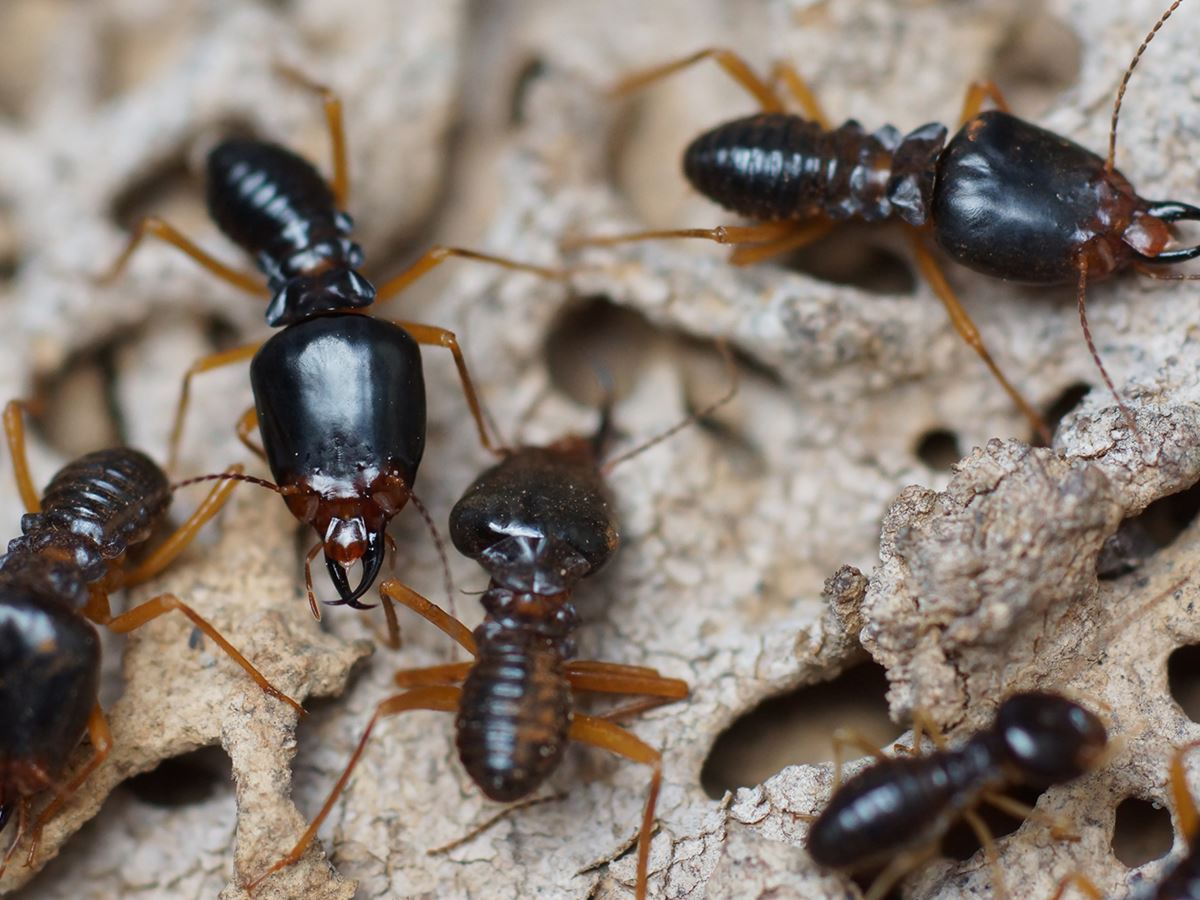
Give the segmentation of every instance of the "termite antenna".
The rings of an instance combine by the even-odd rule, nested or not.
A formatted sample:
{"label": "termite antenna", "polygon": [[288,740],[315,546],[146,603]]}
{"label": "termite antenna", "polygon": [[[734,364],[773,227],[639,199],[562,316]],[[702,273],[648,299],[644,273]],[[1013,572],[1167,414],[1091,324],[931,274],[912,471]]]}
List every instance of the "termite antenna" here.
{"label": "termite antenna", "polygon": [[719,339],[714,342],[725,363],[728,379],[728,386],[724,394],[704,407],[691,413],[670,427],[639,445],[608,460],[601,468],[601,472],[605,477],[617,466],[655,446],[669,439],[685,428],[711,414],[732,400],[737,393],[740,382],[738,369],[732,353],[726,341]]}
{"label": "termite antenna", "polygon": [[1144,451],[1146,448],[1145,439],[1130,409],[1122,399],[1106,369],[1102,362],[1091,333],[1086,314],[1086,291],[1088,266],[1086,256],[1080,259],[1077,301],[1079,319],[1088,349],[1105,383],[1115,400],[1128,426],[1137,438]]}
{"label": "termite antenna", "polygon": [[455,599],[456,589],[448,562],[448,558],[442,538],[433,518],[425,505],[416,495],[410,492],[409,499],[422,518],[432,538],[439,557],[444,579],[444,585],[448,598],[448,610],[451,616],[457,618]]}
{"label": "termite antenna", "polygon": [[283,496],[297,492],[288,486],[280,486],[271,481],[237,472],[224,472],[193,477],[171,484],[169,488],[173,491],[202,482],[229,480],[244,482],[256,485],[265,488]]}
{"label": "termite antenna", "polygon": [[1117,128],[1120,110],[1124,96],[1133,72],[1148,46],[1165,23],[1184,0],[1174,0],[1170,7],[1163,13],[1153,27],[1147,34],[1133,57],[1122,78],[1114,103],[1111,121],[1108,153],[1105,164],[1106,171],[1110,172],[1114,170]]}

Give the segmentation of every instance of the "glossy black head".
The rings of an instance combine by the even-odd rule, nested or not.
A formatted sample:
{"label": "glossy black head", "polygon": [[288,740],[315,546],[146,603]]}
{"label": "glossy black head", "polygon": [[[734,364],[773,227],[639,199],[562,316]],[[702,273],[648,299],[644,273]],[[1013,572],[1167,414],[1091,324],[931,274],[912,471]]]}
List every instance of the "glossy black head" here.
{"label": "glossy black head", "polygon": [[1013,768],[1023,782],[1042,787],[1069,781],[1093,769],[1103,756],[1107,745],[1106,729],[1098,717],[1072,701],[1058,695],[1040,692],[1027,692],[1011,696],[999,707],[993,728],[1004,761]]}
{"label": "glossy black head", "polygon": [[[597,465],[590,441],[573,439],[546,447],[522,447],[482,474],[468,489],[450,513],[451,541],[461,553],[480,562],[499,583],[510,577],[525,585],[532,585],[540,578],[547,584],[592,573],[604,565],[620,544],[612,502]],[[541,575],[535,575],[535,563],[548,565]],[[513,590],[532,590],[528,587],[513,585]]]}
{"label": "glossy black head", "polygon": [[80,616],[20,578],[0,578],[0,724],[0,805],[9,806],[14,800],[50,786],[46,780],[57,780],[84,732],[91,709],[96,703],[101,649],[95,629]]}
{"label": "glossy black head", "polygon": [[1075,283],[1080,252],[1088,254],[1089,278],[1101,277],[1131,264],[1138,254],[1157,256],[1170,237],[1166,225],[1152,214],[1122,174],[1107,168],[1103,158],[1065,138],[1003,112],[991,110],[970,119],[948,143],[939,160],[933,200],[934,235],[944,250],[961,264],[993,277],[1028,283]]}

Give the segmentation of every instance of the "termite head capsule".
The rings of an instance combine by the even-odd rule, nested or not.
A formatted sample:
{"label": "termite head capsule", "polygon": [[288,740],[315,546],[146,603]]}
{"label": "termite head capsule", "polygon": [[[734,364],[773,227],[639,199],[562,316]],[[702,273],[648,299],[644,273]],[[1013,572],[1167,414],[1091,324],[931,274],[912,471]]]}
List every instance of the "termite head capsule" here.
{"label": "termite head capsule", "polygon": [[1107,731],[1097,716],[1075,703],[1061,696],[1039,692],[1026,692],[1009,697],[998,710],[993,730],[1003,758],[1022,782],[1036,786],[1048,786],[1068,781],[1094,768],[1103,756],[1107,745]]}

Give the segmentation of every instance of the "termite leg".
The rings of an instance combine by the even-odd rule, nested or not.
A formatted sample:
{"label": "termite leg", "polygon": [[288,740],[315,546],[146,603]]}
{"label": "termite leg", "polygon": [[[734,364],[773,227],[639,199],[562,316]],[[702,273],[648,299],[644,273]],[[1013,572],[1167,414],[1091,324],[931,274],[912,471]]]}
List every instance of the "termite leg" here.
{"label": "termite leg", "polygon": [[653,230],[606,236],[570,236],[562,240],[561,246],[564,251],[570,251],[586,246],[603,246],[647,240],[690,238],[709,240],[724,245],[751,244],[767,244],[790,237],[796,229],[795,223],[788,221],[776,222],[765,222],[748,226],[725,225],[709,228]]}
{"label": "termite leg", "polygon": [[70,782],[57,792],[53,799],[39,815],[31,828],[31,839],[26,858],[26,866],[32,863],[39,844],[43,828],[66,802],[85,782],[109,755],[112,745],[111,733],[105,715],[97,702],[90,713],[87,725],[89,739],[93,749],[92,755]]}
{"label": "termite leg", "polygon": [[650,844],[654,820],[654,813],[662,779],[661,753],[619,726],[595,717],[577,714],[572,722],[569,735],[572,740],[598,747],[652,767],[653,772],[637,843],[638,851],[636,897],[640,900],[646,898]]}
{"label": "termite leg", "polygon": [[823,129],[827,131],[832,130],[832,124],[817,99],[816,95],[807,82],[789,62],[779,61],[772,67],[771,82],[773,87],[781,83],[785,85],[791,95],[801,107],[807,117],[818,124]]}
{"label": "termite leg", "polygon": [[947,748],[946,739],[940,728],[928,713],[921,709],[912,709],[911,718],[913,726],[912,746],[905,751],[914,754],[919,753],[922,737],[927,735],[938,750]]}
{"label": "termite leg", "polygon": [[440,246],[434,246],[426,251],[419,259],[402,272],[380,285],[376,292],[375,305],[377,306],[388,301],[433,269],[451,258],[462,258],[486,263],[510,270],[534,274],[547,279],[558,280],[564,279],[568,273],[560,270],[521,262],[464,248]]}
{"label": "termite leg", "polygon": [[176,465],[185,416],[190,399],[191,381],[194,376],[203,372],[210,371],[240,362],[252,358],[263,342],[245,345],[205,356],[195,361],[186,372],[183,379],[180,396],[173,421],[169,439],[167,470],[173,471]]}
{"label": "termite leg", "polygon": [[[609,711],[600,717],[609,722],[618,721],[666,704],[687,698],[689,691],[689,685],[681,680],[663,677],[654,670],[647,670],[642,667],[628,667],[618,664],[590,661],[574,661],[567,666],[566,675],[574,691],[636,695],[646,695],[641,699]],[[573,667],[580,663],[585,664],[582,670]]]}
{"label": "termite leg", "polygon": [[852,729],[837,729],[832,736],[835,768],[835,791],[842,783],[842,772],[844,761],[844,751],[846,747],[852,747],[880,761],[888,759],[880,749],[859,732]]}
{"label": "termite leg", "polygon": [[301,87],[318,95],[322,102],[329,133],[332,162],[332,176],[330,184],[337,206],[341,209],[347,208],[349,196],[349,178],[342,102],[337,93],[327,86],[309,79],[306,75],[297,69],[283,64],[278,64],[274,67],[278,74]]}
{"label": "termite leg", "polygon": [[966,810],[962,813],[964,819],[975,834],[983,849],[985,857],[993,873],[993,895],[996,900],[1006,900],[1008,895],[1005,886],[1003,876],[994,839],[989,828],[980,816],[972,810]]}
{"label": "termite leg", "polygon": [[1052,441],[1052,436],[1048,427],[1040,415],[1005,377],[988,350],[977,328],[958,299],[935,260],[918,235],[914,233],[912,237],[914,250],[922,273],[944,305],[955,329],[966,342],[979,355],[994,377],[1029,421],[1037,433],[1048,446]]}
{"label": "termite leg", "polygon": [[252,405],[240,416],[236,429],[236,434],[241,443],[266,462],[266,453],[262,446],[252,440],[251,434],[258,426],[257,409]]}
{"label": "termite leg", "polygon": [[380,592],[417,613],[458,643],[473,656],[476,654],[476,643],[471,631],[458,620],[406,585],[397,580],[389,579],[381,585]]}
{"label": "termite leg", "polygon": [[272,874],[296,862],[302,857],[343,791],[364,750],[378,720],[408,711],[421,709],[450,712],[457,711],[462,690],[456,687],[438,686],[420,688],[387,698],[377,706],[344,770],[330,792],[319,812],[290,851],[259,876],[245,885],[246,892],[250,893],[263,881]]}
{"label": "termite leg", "polygon": [[738,246],[730,255],[730,264],[737,266],[745,266],[752,265],[800,248],[818,240],[832,231],[835,224],[826,220],[804,224],[794,224],[792,232],[774,240],[755,245]]}
{"label": "termite leg", "polygon": [[1104,895],[1096,885],[1086,876],[1079,872],[1072,872],[1061,881],[1050,900],[1061,900],[1069,887],[1074,887],[1092,900],[1104,900]]}
{"label": "termite leg", "polygon": [[[239,483],[231,479],[217,482],[197,508],[187,520],[135,568],[122,574],[121,587],[128,587],[140,584],[154,577],[171,564],[193,540],[201,528],[222,509]],[[225,474],[241,474],[243,466],[235,465],[225,470]]]}
{"label": "termite leg", "polygon": [[934,844],[920,850],[903,852],[891,861],[875,879],[864,896],[864,900],[882,900],[903,877],[937,856],[938,846]]}
{"label": "termite leg", "polygon": [[683,58],[632,74],[624,78],[611,89],[611,94],[617,96],[629,94],[654,82],[707,59],[712,59],[731,77],[757,100],[763,113],[779,113],[785,111],[784,104],[772,87],[760,79],[742,57],[725,48],[714,47],[704,49]]}
{"label": "termite leg", "polygon": [[27,408],[25,402],[18,400],[10,400],[5,407],[3,416],[5,433],[7,438],[16,484],[27,513],[37,513],[41,510],[40,496],[33,483],[28,463],[25,439],[24,415]]}
{"label": "termite leg", "polygon": [[988,791],[980,795],[983,801],[1017,819],[1027,819],[1047,826],[1051,831],[1053,839],[1075,841],[1080,837],[1070,830],[1070,826],[1056,817],[1006,795]]}
{"label": "termite leg", "polygon": [[400,688],[410,688],[440,685],[451,685],[456,684],[464,680],[474,662],[472,661],[443,664],[420,668],[399,670],[393,676],[394,683]]}
{"label": "termite leg", "polygon": [[1184,761],[1188,753],[1200,746],[1200,743],[1194,742],[1180,748],[1173,754],[1169,768],[1169,783],[1175,813],[1179,828],[1189,848],[1193,847],[1200,832],[1200,813],[1197,809],[1196,801],[1189,789]]}
{"label": "termite leg", "polygon": [[152,236],[172,245],[190,257],[202,267],[232,286],[261,298],[268,295],[262,276],[237,270],[221,262],[209,254],[173,226],[161,219],[154,216],[143,218],[134,229],[125,247],[108,270],[96,279],[98,284],[107,285],[116,280],[124,270],[132,256],[146,236]]}
{"label": "termite leg", "polygon": [[179,611],[216,644],[247,673],[264,692],[292,706],[301,715],[305,714],[301,705],[278,689],[211,624],[188,605],[172,594],[163,594],[149,600],[118,616],[98,622],[116,633],[128,633],[171,611]]}
{"label": "termite leg", "polygon": [[13,839],[0,862],[0,876],[4,873],[10,861],[26,832],[29,818],[29,809],[30,803],[28,797],[22,796],[17,801],[17,825]]}
{"label": "termite leg", "polygon": [[985,101],[990,98],[995,107],[1002,112],[1009,112],[1009,107],[998,86],[991,79],[972,81],[969,86],[964,101],[959,122],[959,127],[975,117],[981,110]]}
{"label": "termite leg", "polygon": [[418,344],[442,347],[449,350],[453,357],[469,409],[476,424],[480,440],[484,448],[497,455],[501,455],[504,450],[493,442],[489,434],[482,411],[482,405],[477,393],[462,350],[453,332],[439,327],[403,321],[393,322],[405,329]]}

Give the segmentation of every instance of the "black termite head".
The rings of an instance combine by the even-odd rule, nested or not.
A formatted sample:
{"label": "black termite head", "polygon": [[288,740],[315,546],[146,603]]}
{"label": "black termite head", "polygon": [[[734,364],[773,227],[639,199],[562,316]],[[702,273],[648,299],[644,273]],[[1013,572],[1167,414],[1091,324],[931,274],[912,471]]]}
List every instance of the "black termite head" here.
{"label": "black termite head", "polygon": [[355,270],[364,262],[361,247],[349,238],[354,223],[348,214],[338,210],[331,187],[310,162],[280,145],[251,139],[229,139],[218,144],[208,155],[207,200],[210,215],[224,234],[256,258],[259,268],[266,274],[273,297],[266,311],[266,321],[273,326],[287,325],[321,312],[370,306],[375,297],[375,287]]}
{"label": "black termite head", "polygon": [[597,462],[594,440],[573,435],[545,447],[524,447],[511,451],[504,460],[481,474],[450,512],[450,538],[461,553],[480,562],[496,583],[516,591],[556,594],[570,589],[579,579],[600,569],[615,552],[620,543],[612,501]]}
{"label": "black termite head", "polygon": [[55,785],[86,728],[89,714],[95,702],[99,679],[100,647],[95,628],[53,594],[54,590],[30,577],[6,577],[0,595],[0,723],[0,806],[7,815],[17,801]]}
{"label": "black termite head", "polygon": [[1014,695],[1005,700],[998,710],[993,729],[1003,761],[1013,769],[1017,780],[1039,788],[1069,781],[1095,768],[1104,757],[1108,742],[1105,726],[1098,717],[1078,704],[1059,695],[1040,692],[1027,692]]}

